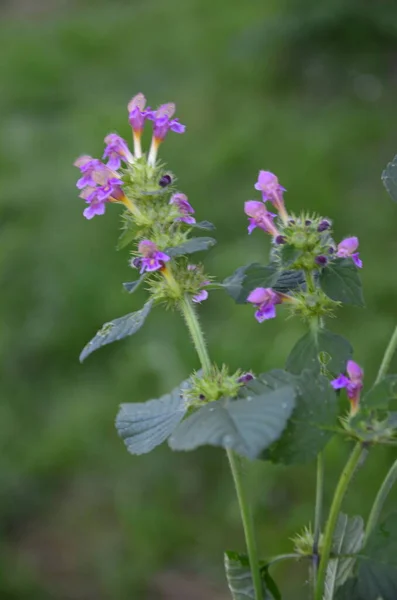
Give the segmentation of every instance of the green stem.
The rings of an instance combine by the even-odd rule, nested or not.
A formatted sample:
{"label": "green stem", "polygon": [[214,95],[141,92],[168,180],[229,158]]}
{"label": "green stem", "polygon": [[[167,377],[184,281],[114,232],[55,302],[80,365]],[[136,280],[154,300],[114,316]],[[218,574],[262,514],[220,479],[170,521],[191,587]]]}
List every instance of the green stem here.
{"label": "green stem", "polygon": [[391,467],[384,480],[379,490],[370,513],[366,527],[365,538],[366,543],[370,535],[374,529],[378,521],[386,499],[391,489],[397,480],[397,459]]}
{"label": "green stem", "polygon": [[379,370],[375,383],[376,384],[382,380],[386,374],[390,365],[392,358],[397,346],[397,325],[387,347],[381,364]]}
{"label": "green stem", "polygon": [[321,532],[323,501],[324,475],[324,460],[323,453],[320,453],[317,458],[317,467],[316,488],[315,511],[314,525],[313,546],[313,579],[314,593],[316,588],[317,573],[319,560],[319,543]]}
{"label": "green stem", "polygon": [[180,302],[181,310],[192,338],[192,340],[198,355],[205,375],[209,375],[211,368],[211,364],[206,345],[199,321],[195,311],[191,300],[186,293]]}
{"label": "green stem", "polygon": [[[256,547],[252,517],[248,501],[245,495],[240,467],[240,458],[234,454],[232,450],[227,449],[227,453],[234,482],[243,526],[255,593],[255,600],[263,600],[262,585]],[[180,300],[180,307],[190,333],[205,375],[209,374],[211,370],[211,363],[200,324],[192,303],[190,298],[187,294]]]}
{"label": "green stem", "polygon": [[322,600],[323,596],[326,573],[331,552],[334,533],[336,525],[342,502],[346,493],[349,484],[353,476],[360,461],[364,451],[361,443],[357,443],[354,448],[346,465],[340,477],[334,496],[325,530],[320,563],[317,576],[317,580],[315,600]]}
{"label": "green stem", "polygon": [[234,482],[240,510],[245,537],[250,566],[255,594],[255,600],[262,600],[263,596],[262,591],[262,584],[258,562],[257,550],[254,532],[252,516],[248,501],[246,497],[243,485],[240,464],[240,458],[234,454],[232,450],[228,449],[227,454]]}

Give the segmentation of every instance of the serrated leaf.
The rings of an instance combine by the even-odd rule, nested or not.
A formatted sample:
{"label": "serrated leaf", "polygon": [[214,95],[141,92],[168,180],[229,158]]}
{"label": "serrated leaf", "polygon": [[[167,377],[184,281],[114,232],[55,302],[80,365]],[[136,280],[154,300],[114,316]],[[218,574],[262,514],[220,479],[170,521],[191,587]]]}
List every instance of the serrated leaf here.
{"label": "serrated leaf", "polygon": [[90,354],[103,346],[122,339],[128,336],[135,334],[142,326],[151,310],[153,303],[150,299],[141,310],[126,315],[104,324],[102,328],[97,333],[93,339],[86,345],[80,355],[80,362],[84,361]]}
{"label": "serrated leaf", "polygon": [[216,244],[216,240],[214,238],[206,237],[199,237],[195,238],[192,238],[180,245],[175,247],[166,248],[164,252],[172,258],[189,254],[195,253],[195,252],[207,250],[212,247]]}
{"label": "serrated leaf", "polygon": [[320,330],[315,337],[311,332],[304,335],[295,345],[287,359],[286,365],[286,369],[292,373],[298,374],[305,369],[309,369],[318,372],[323,369],[335,376],[344,371],[348,360],[352,357],[353,350],[349,342],[344,338],[338,335],[325,330]]}
{"label": "serrated leaf", "polygon": [[140,278],[137,280],[131,282],[127,282],[123,283],[123,286],[126,291],[131,294],[132,293],[136,291],[136,290],[144,280],[146,276],[146,274],[142,274]]}
{"label": "serrated leaf", "polygon": [[289,375],[295,379],[290,382],[294,386],[297,393],[295,407],[287,426],[279,439],[264,453],[263,458],[268,459],[275,463],[292,464],[306,463],[315,459],[318,454],[325,446],[333,435],[332,429],[337,425],[338,407],[336,395],[327,378],[319,374],[315,375],[311,372],[306,370],[298,377]]}
{"label": "serrated leaf", "polygon": [[363,397],[361,402],[363,407],[372,409],[387,408],[390,402],[391,401],[397,399],[397,375],[389,375],[382,379],[379,383],[374,385]]}
{"label": "serrated leaf", "polygon": [[388,192],[393,201],[397,202],[397,154],[390,163],[389,162],[386,168],[383,172],[381,177],[383,184]]}
{"label": "serrated leaf", "polygon": [[358,273],[358,269],[350,258],[337,258],[324,268],[322,270],[319,277],[320,286],[326,295],[333,300],[348,304],[362,307],[364,304],[361,281]]}
{"label": "serrated leaf", "polygon": [[174,450],[191,450],[206,444],[232,449],[239,454],[250,459],[255,459],[266,448],[280,436],[294,407],[295,399],[295,390],[290,386],[285,386],[271,393],[264,385],[261,393],[237,400],[225,398],[209,403],[198,410],[186,419],[178,426],[169,440],[170,447]]}
{"label": "serrated leaf", "polygon": [[185,381],[171,392],[158,399],[152,400],[142,403],[135,403],[121,404],[116,420],[116,428],[120,436],[124,441],[130,453],[138,455],[149,452],[168,438],[184,416],[187,410],[186,403],[183,397],[183,391],[190,385]]}
{"label": "serrated leaf", "polygon": [[288,267],[295,263],[298,258],[302,255],[302,251],[294,246],[289,244],[283,244],[279,250],[280,259],[283,267]]}
{"label": "serrated leaf", "polygon": [[346,515],[340,512],[334,533],[331,551],[336,558],[331,558],[328,564],[327,568],[323,600],[333,600],[334,596],[336,590],[345,583],[350,575],[356,561],[355,556],[344,558],[337,558],[337,556],[350,555],[357,554],[362,549],[364,538],[364,523],[362,517],[358,516],[350,518]]}
{"label": "serrated leaf", "polygon": [[[252,576],[250,569],[249,561],[247,556],[234,552],[229,552],[224,553],[224,558],[225,570],[228,586],[232,596],[233,600],[255,600],[255,593]],[[263,589],[262,587],[263,600],[279,600],[278,596],[271,595],[264,581],[262,579]]]}
{"label": "serrated leaf", "polygon": [[208,221],[204,220],[204,221],[197,222],[193,224],[189,225],[193,228],[195,228],[203,230],[207,230],[211,231],[216,229],[215,225]]}

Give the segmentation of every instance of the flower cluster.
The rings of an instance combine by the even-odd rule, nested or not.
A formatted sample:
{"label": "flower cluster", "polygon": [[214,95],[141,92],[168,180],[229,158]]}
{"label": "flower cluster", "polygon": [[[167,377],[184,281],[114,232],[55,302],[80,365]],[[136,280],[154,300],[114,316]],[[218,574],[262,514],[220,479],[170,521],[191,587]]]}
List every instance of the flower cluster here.
{"label": "flower cluster", "polygon": [[304,214],[298,215],[288,214],[284,201],[285,189],[273,173],[261,170],[254,188],[262,193],[262,201],[252,200],[245,202],[244,210],[248,218],[248,231],[250,235],[257,227],[269,234],[272,238],[271,263],[279,273],[286,271],[301,272],[306,284],[288,295],[281,295],[275,289],[260,287],[252,290],[246,300],[256,307],[255,317],[259,323],[276,316],[276,305],[288,301],[293,312],[309,320],[329,314],[338,303],[323,292],[318,282],[320,273],[331,263],[337,259],[351,259],[355,267],[362,268],[362,262],[357,251],[359,243],[357,237],[349,237],[336,244],[332,236],[332,224],[330,220],[318,215]]}
{"label": "flower cluster", "polygon": [[[81,170],[77,185],[81,196],[88,204],[83,215],[88,219],[104,214],[107,203],[121,203],[126,209],[123,215],[123,231],[120,241],[120,248],[136,239],[137,247],[130,262],[131,267],[138,269],[141,275],[149,278],[147,282],[153,298],[159,301],[175,301],[186,293],[190,294],[193,302],[200,303],[208,298],[206,287],[211,282],[199,265],[189,265],[187,259],[179,254],[173,259],[166,249],[178,247],[187,241],[192,226],[196,225],[195,212],[186,195],[174,189],[175,179],[171,173],[167,172],[157,158],[159,148],[169,132],[184,133],[185,127],[174,115],[176,106],[172,103],[163,104],[156,111],[147,106],[145,96],[139,92],[128,104],[128,120],[132,129],[133,153],[129,148],[127,142],[115,132],[105,136],[105,147],[102,160],[88,156],[81,156],[73,163]],[[147,122],[151,123],[153,131],[151,144],[147,156],[142,149],[142,136]]]}

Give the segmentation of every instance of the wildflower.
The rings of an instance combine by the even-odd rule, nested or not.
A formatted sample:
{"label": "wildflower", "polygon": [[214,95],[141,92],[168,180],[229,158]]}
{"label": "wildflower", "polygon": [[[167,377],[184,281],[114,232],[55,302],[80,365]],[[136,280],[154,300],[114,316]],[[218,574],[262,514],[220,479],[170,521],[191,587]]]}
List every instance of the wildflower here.
{"label": "wildflower", "polygon": [[84,217],[89,220],[93,218],[96,215],[103,215],[105,212],[105,205],[106,199],[100,199],[97,192],[98,188],[94,187],[86,187],[80,195],[80,197],[86,200],[89,205],[83,212]]}
{"label": "wildflower", "polygon": [[244,208],[245,214],[250,217],[249,222],[248,231],[250,235],[257,226],[275,237],[279,236],[279,233],[273,222],[276,215],[272,213],[268,212],[264,204],[258,201],[246,201]]}
{"label": "wildflower", "polygon": [[269,288],[256,288],[247,296],[247,301],[255,305],[258,309],[255,313],[255,317],[260,324],[262,321],[273,318],[276,316],[276,305],[281,303],[282,301],[281,295]]}
{"label": "wildflower", "polygon": [[[208,298],[208,291],[203,289],[196,294],[192,297],[192,301],[195,303],[200,303],[204,301]],[[187,268],[189,272],[190,271],[197,271],[198,269],[197,265],[191,264],[189,264]],[[208,281],[203,281],[200,285],[200,287],[204,287],[210,283],[210,281],[206,280]]]}
{"label": "wildflower", "polygon": [[255,185],[255,189],[256,189],[262,192],[262,197],[264,202],[269,201],[273,204],[278,211],[283,221],[286,223],[288,222],[288,215],[284,206],[283,193],[286,189],[280,185],[277,176],[270,172],[261,170],[258,176],[258,180]]}
{"label": "wildflower", "polygon": [[363,371],[357,363],[351,360],[348,360],[346,370],[348,376],[341,374],[331,382],[332,387],[336,390],[343,388],[346,388],[347,394],[351,404],[351,414],[354,415],[358,412],[360,398],[360,394],[363,387]]}
{"label": "wildflower", "polygon": [[195,212],[193,208],[190,204],[186,195],[181,193],[177,193],[173,194],[170,200],[170,204],[176,205],[180,212],[182,216],[175,219],[177,221],[183,222],[187,224],[192,224],[196,223],[195,217],[189,216]]}
{"label": "wildflower", "polygon": [[146,98],[141,92],[131,99],[128,105],[129,117],[129,122],[133,129],[134,149],[135,158],[139,158],[142,156],[141,143],[141,138],[144,126],[145,120],[149,118],[152,114],[150,107],[145,110]]}
{"label": "wildflower", "polygon": [[344,258],[351,257],[353,261],[358,268],[362,268],[363,264],[361,259],[359,257],[359,253],[355,251],[358,249],[359,242],[357,237],[350,237],[344,239],[338,245],[337,253],[336,256]]}
{"label": "wildflower", "polygon": [[95,159],[88,155],[83,155],[74,161],[74,166],[79,167],[82,177],[77,181],[76,185],[78,189],[82,189],[88,186],[95,187],[96,183],[94,179],[94,174],[103,171],[107,171],[107,166],[100,161],[99,159]]}
{"label": "wildflower", "polygon": [[238,383],[246,384],[247,383],[255,378],[253,374],[250,372],[246,372],[248,373],[243,373],[237,380]]}
{"label": "wildflower", "polygon": [[140,268],[140,273],[147,271],[149,272],[158,270],[164,268],[164,263],[169,261],[170,257],[166,254],[158,250],[158,249],[155,243],[149,240],[144,240],[139,243],[138,250],[142,256],[132,261],[132,266]]}
{"label": "wildflower", "polygon": [[114,133],[110,133],[105,139],[106,147],[104,153],[103,158],[108,158],[107,167],[112,170],[116,171],[120,168],[122,159],[124,162],[133,163],[133,156],[130,151],[126,142],[121,137]]}
{"label": "wildflower", "polygon": [[156,161],[157,153],[159,146],[166,136],[169,130],[179,133],[185,133],[185,126],[180,123],[178,119],[171,119],[175,111],[175,104],[169,103],[160,106],[156,111],[151,111],[147,118],[153,121],[153,136],[149,153],[148,164],[154,166]]}

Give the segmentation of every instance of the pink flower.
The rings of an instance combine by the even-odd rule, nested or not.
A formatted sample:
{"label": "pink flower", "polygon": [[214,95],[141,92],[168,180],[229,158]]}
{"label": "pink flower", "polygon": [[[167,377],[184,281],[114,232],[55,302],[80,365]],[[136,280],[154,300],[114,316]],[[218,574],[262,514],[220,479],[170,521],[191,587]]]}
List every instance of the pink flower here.
{"label": "pink flower", "polygon": [[359,241],[357,237],[351,237],[343,239],[338,245],[336,256],[342,258],[346,258],[350,257],[358,268],[362,268],[363,264],[361,259],[359,257],[359,252],[356,251],[359,245]]}

